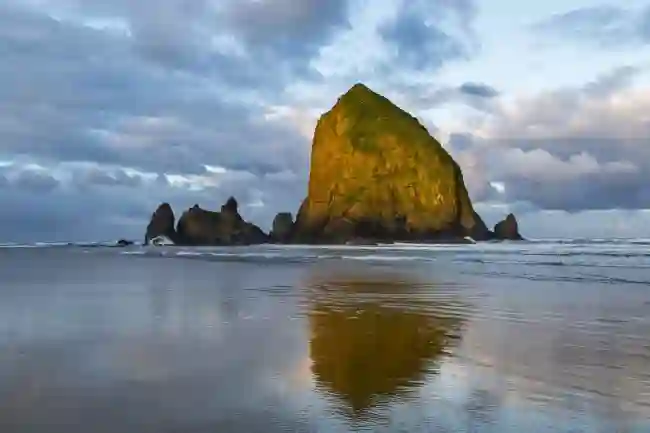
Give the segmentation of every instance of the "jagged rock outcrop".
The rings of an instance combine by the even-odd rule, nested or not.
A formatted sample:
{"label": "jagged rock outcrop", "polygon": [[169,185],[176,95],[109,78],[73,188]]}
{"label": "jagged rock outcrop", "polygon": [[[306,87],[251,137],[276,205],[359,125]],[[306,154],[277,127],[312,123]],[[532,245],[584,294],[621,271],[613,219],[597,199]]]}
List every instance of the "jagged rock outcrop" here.
{"label": "jagged rock outcrop", "polygon": [[283,243],[290,242],[293,233],[294,223],[292,214],[288,212],[281,212],[276,215],[273,221],[272,225],[272,229],[270,235],[272,241],[278,243]]}
{"label": "jagged rock outcrop", "polygon": [[301,242],[344,242],[356,239],[438,241],[457,239],[470,236],[477,240],[489,239],[489,232],[480,217],[475,213],[466,190],[460,168],[445,150],[416,119],[385,98],[361,84],[357,84],[341,97],[332,109],[319,119],[313,139],[308,194],[297,215],[294,240]]}
{"label": "jagged rock outcrop", "polygon": [[251,223],[244,221],[238,212],[238,206],[235,198],[231,197],[222,207],[220,212],[207,211],[196,205],[184,212],[179,220],[177,228],[178,243],[185,245],[248,245],[268,242],[268,236],[258,227]]}
{"label": "jagged rock outcrop", "polygon": [[232,215],[236,219],[238,216],[241,221],[241,218],[238,213],[238,204],[235,198],[231,196],[227,200],[225,204],[221,206],[221,212],[228,215]]}
{"label": "jagged rock outcrop", "polygon": [[171,206],[167,203],[162,203],[152,215],[151,219],[147,227],[145,237],[144,244],[148,245],[152,239],[161,236],[165,236],[175,242],[176,240],[176,231],[174,227],[175,221],[175,217]]}
{"label": "jagged rock outcrop", "polygon": [[501,240],[523,240],[523,237],[519,234],[518,223],[515,216],[511,212],[504,220],[496,224],[494,228],[494,238]]}

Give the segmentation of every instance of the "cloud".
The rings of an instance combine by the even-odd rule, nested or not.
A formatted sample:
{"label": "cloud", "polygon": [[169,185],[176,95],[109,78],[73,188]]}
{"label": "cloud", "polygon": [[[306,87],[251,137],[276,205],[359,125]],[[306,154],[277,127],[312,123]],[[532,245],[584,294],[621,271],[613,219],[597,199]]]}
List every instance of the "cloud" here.
{"label": "cloud", "polygon": [[[450,149],[466,172],[470,172],[468,186],[475,199],[509,203],[528,202],[540,209],[576,212],[593,210],[622,209],[647,209],[650,202],[650,193],[646,187],[650,182],[650,125],[646,116],[650,108],[650,89],[631,88],[637,70],[624,67],[598,77],[593,81],[577,88],[566,88],[514,100],[510,103],[501,102],[472,134],[453,135],[449,143]],[[502,186],[500,192],[489,186],[495,182]]]}
{"label": "cloud", "polygon": [[101,2],[81,2],[77,0],[9,0],[16,5],[25,4],[63,20],[76,22],[95,29],[109,29],[129,36],[135,48],[148,59],[159,62],[167,68],[187,69],[196,72],[212,66],[224,67],[224,62],[230,62],[229,68],[236,66],[246,70],[234,71],[244,76],[254,71],[252,66],[268,61],[267,67],[274,67],[272,60],[277,60],[282,54],[282,63],[307,55],[337,27],[345,24],[347,5],[346,0],[323,1],[269,0],[262,1],[248,0],[198,0],[189,2],[185,0],[163,0],[158,2],[154,10],[144,3],[125,0],[109,0]]}
{"label": "cloud", "polygon": [[634,80],[642,71],[639,67],[628,66],[624,66],[615,69],[599,77],[594,81],[588,83],[583,87],[582,91],[587,96],[604,98],[610,96],[623,89],[630,88]]}
{"label": "cloud", "polygon": [[459,88],[459,92],[466,95],[479,97],[482,98],[493,98],[499,95],[499,92],[494,88],[486,84],[480,83],[467,82],[462,84]]}
{"label": "cloud", "polygon": [[[481,46],[474,29],[478,9],[472,0],[434,2],[395,0],[360,1],[276,0],[160,0],[153,9],[149,4],[124,0],[85,2],[77,0],[8,0],[0,6],[0,195],[5,211],[0,217],[0,239],[64,239],[139,237],[153,209],[162,201],[170,201],[177,213],[196,203],[215,209],[230,195],[238,196],[244,216],[267,228],[277,211],[295,211],[306,192],[310,145],[316,119],[352,84],[361,80],[417,116],[447,146],[465,169],[464,175],[474,198],[490,205],[529,209],[534,207],[570,210],[647,207],[647,193],[640,188],[650,170],[650,148],[647,144],[650,101],[646,89],[633,88],[642,68],[621,67],[581,87],[558,89],[527,98],[513,98],[476,76],[453,82],[440,82],[438,73],[448,65],[473,57]],[[451,112],[458,130],[445,130],[437,125],[434,110]],[[635,13],[635,33],[647,32],[650,14]],[[612,14],[601,13],[600,21],[628,19],[631,15],[622,9]]]}
{"label": "cloud", "polygon": [[446,59],[464,56],[464,48],[460,41],[444,32],[441,28],[433,25],[422,19],[422,12],[418,7],[404,7],[395,19],[383,26],[380,31],[383,37],[396,52],[397,61],[416,69],[422,69],[433,66],[438,67]]}
{"label": "cloud", "polygon": [[225,12],[226,20],[232,29],[250,49],[255,49],[265,50],[269,48],[277,50],[283,54],[310,56],[331,36],[332,32],[347,27],[348,3],[344,0],[323,1],[319,0],[302,0],[242,1],[231,0]]}
{"label": "cloud", "polygon": [[519,149],[511,149],[500,154],[503,165],[500,174],[505,185],[504,198],[507,202],[530,201],[542,209],[574,211],[620,208],[625,209],[644,209],[650,199],[645,187],[649,179],[639,166],[629,161],[600,162],[592,155],[585,153],[575,154],[565,160],[552,155],[546,151],[539,149],[528,152],[524,152]]}
{"label": "cloud", "polygon": [[182,212],[197,203],[206,208],[217,209],[232,194],[238,198],[242,215],[268,229],[276,211],[282,209],[295,210],[306,190],[306,179],[297,180],[290,176],[272,175],[260,177],[251,174],[231,173],[196,176],[171,175],[159,178],[153,175],[139,176],[112,167],[74,168],[48,167],[48,172],[56,172],[63,180],[55,180],[54,176],[25,174],[7,180],[7,185],[0,188],[0,198],[4,210],[0,216],[0,240],[21,242],[37,240],[65,241],[78,240],[113,240],[122,237],[140,239],[149,217],[160,202],[167,201],[171,203],[178,219]]}
{"label": "cloud", "polygon": [[568,37],[581,41],[598,44],[601,46],[614,48],[631,44],[635,45],[650,43],[650,5],[643,8],[624,8],[612,5],[601,5],[591,7],[576,9],[563,13],[554,15],[535,24],[532,28],[540,34],[564,38]]}
{"label": "cloud", "polygon": [[22,157],[20,161],[0,166],[0,199],[4,209],[0,216],[0,238],[4,241],[24,242],[36,240],[68,241],[75,240],[112,240],[123,237],[139,240],[152,212],[162,200],[172,203],[178,218],[182,212],[196,203],[215,210],[232,194],[239,199],[241,213],[246,219],[253,220],[267,230],[277,210],[292,210],[297,208],[305,192],[307,181],[302,175],[288,171],[260,174],[205,165],[202,174],[161,174],[141,171],[126,167],[92,163],[60,162],[40,165]]}
{"label": "cloud", "polygon": [[5,187],[10,188],[15,188],[24,190],[29,193],[48,193],[59,187],[59,181],[42,167],[35,165],[31,165],[24,167],[15,167],[12,165],[2,169],[1,176]]}
{"label": "cloud", "polygon": [[466,82],[456,86],[448,86],[424,88],[420,84],[410,85],[405,85],[401,89],[409,101],[421,108],[430,108],[442,106],[452,103],[460,103],[474,107],[483,107],[483,104],[489,104],[493,103],[492,99],[497,98],[500,94],[498,90],[487,84],[474,82]]}
{"label": "cloud", "polygon": [[402,67],[409,66],[417,70],[441,67],[444,62],[455,59],[467,58],[472,54],[474,39],[472,24],[475,18],[476,8],[473,0],[451,1],[446,0],[433,3],[425,1],[404,1],[393,19],[384,23],[379,28],[380,33],[390,48],[394,49],[396,53],[396,59]]}
{"label": "cloud", "polygon": [[[0,152],[6,155],[24,154],[63,161],[92,161],[102,163],[121,164],[144,169],[195,171],[207,162],[237,165],[256,164],[269,170],[283,168],[285,163],[301,163],[306,156],[306,149],[302,149],[288,131],[277,125],[269,125],[259,121],[262,115],[261,103],[243,89],[242,97],[237,98],[237,90],[210,73],[200,77],[178,74],[141,58],[131,48],[129,39],[108,34],[68,22],[61,22],[30,11],[1,8],[0,22],[7,23],[0,44],[6,61],[0,66],[3,77],[7,77],[0,86],[2,99],[0,132],[3,144]],[[264,154],[270,146],[280,152],[291,153],[282,160],[278,153]]]}
{"label": "cloud", "polygon": [[[122,0],[94,3],[53,0],[36,2],[10,2],[0,8],[0,50],[5,60],[0,67],[4,81],[0,85],[0,135],[3,144],[0,155],[6,157],[21,154],[63,161],[90,161],[108,164],[121,164],[148,170],[193,172],[201,169],[203,162],[239,167],[252,164],[257,172],[274,172],[304,164],[309,152],[299,135],[281,125],[263,122],[266,100],[281,98],[284,83],[293,81],[308,73],[309,57],[337,26],[344,25],[347,11],[346,2],[298,2],[286,0],[260,2],[160,1],[155,9]],[[224,49],[228,42],[241,48]],[[302,64],[296,69],[288,63]],[[250,27],[250,19],[258,24]]]}
{"label": "cloud", "polygon": [[121,168],[117,168],[110,170],[104,170],[99,167],[92,167],[85,170],[73,173],[75,183],[81,187],[90,186],[96,186],[115,187],[119,186],[126,187],[139,187],[144,181],[142,176],[136,174],[132,175],[127,174],[125,170]]}
{"label": "cloud", "polygon": [[35,192],[49,192],[55,189],[58,185],[58,181],[53,177],[46,173],[42,173],[35,171],[28,170],[20,173],[11,183],[11,186],[22,188]]}
{"label": "cloud", "polygon": [[488,124],[481,128],[480,133],[483,137],[504,139],[557,141],[558,147],[563,147],[567,140],[587,146],[587,150],[600,149],[613,146],[612,139],[624,145],[626,141],[642,140],[647,137],[650,129],[646,116],[650,102],[650,96],[647,88],[638,88],[633,86],[635,77],[639,70],[635,68],[622,67],[601,75],[579,87],[567,87],[541,93],[532,97],[520,98],[508,105],[502,104]]}
{"label": "cloud", "polygon": [[[277,210],[296,210],[306,191],[310,130],[292,121],[267,116],[274,107],[293,106],[293,99],[284,93],[289,84],[321,80],[311,61],[330,40],[349,27],[349,7],[346,1],[321,2],[280,0],[260,2],[163,0],[153,9],[142,4],[118,0],[97,3],[68,0],[10,1],[0,6],[0,76],[0,160],[14,162],[12,175],[3,172],[1,198],[12,209],[1,216],[2,238],[78,238],[86,235],[139,237],[151,212],[160,201],[171,201],[177,212],[196,203],[215,209],[231,194],[238,196],[244,216],[266,227]],[[37,172],[24,169],[27,164],[38,164],[45,169]],[[336,91],[329,90],[326,104],[336,97]],[[206,167],[222,167],[223,173],[210,172]]]}
{"label": "cloud", "polygon": [[379,0],[372,2],[365,0],[350,3],[348,22],[349,26],[340,31],[328,42],[322,45],[310,64],[318,74],[288,86],[287,93],[295,105],[325,110],[336,99],[331,95],[338,95],[357,82],[363,82],[379,92],[400,103],[405,93],[414,87],[422,91],[431,87],[431,82],[443,65],[455,61],[462,61],[472,56],[476,50],[476,38],[473,32],[475,5],[473,1],[440,1],[433,4],[425,1]]}
{"label": "cloud", "polygon": [[528,233],[530,237],[543,238],[563,238],[567,239],[578,238],[632,238],[647,237],[648,231],[648,220],[650,212],[642,210],[631,210],[609,209],[607,210],[596,210],[575,212],[553,211],[540,211],[521,214],[518,218],[524,233]]}

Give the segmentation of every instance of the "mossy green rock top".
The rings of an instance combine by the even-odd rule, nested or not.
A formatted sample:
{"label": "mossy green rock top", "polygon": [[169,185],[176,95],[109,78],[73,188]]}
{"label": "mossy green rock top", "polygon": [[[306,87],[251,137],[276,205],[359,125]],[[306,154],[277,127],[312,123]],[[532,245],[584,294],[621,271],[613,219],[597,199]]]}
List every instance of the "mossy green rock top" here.
{"label": "mossy green rock top", "polygon": [[337,100],[334,107],[319,119],[313,140],[308,195],[301,207],[296,222],[296,235],[305,241],[328,240],[343,241],[358,237],[399,240],[422,240],[471,236],[478,240],[488,236],[488,230],[473,209],[458,165],[435,138],[411,115],[362,84],[357,84]]}

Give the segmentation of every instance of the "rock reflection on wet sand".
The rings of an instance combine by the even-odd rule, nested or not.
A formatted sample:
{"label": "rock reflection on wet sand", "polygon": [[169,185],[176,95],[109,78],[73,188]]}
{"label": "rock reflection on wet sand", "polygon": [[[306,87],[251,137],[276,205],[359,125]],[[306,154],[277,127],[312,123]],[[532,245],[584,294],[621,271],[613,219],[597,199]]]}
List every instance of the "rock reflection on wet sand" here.
{"label": "rock reflection on wet sand", "polygon": [[[332,394],[340,399],[342,411],[355,418],[362,418],[368,415],[373,406],[389,404],[393,401],[416,396],[416,392],[436,370],[451,346],[459,340],[462,318],[436,316],[430,302],[426,311],[416,299],[409,299],[418,285],[407,278],[385,273],[381,275],[338,276],[311,282],[309,318],[310,340],[309,344],[313,375],[322,392]],[[397,302],[388,299],[391,295],[396,296]],[[375,298],[382,293],[383,299]]]}

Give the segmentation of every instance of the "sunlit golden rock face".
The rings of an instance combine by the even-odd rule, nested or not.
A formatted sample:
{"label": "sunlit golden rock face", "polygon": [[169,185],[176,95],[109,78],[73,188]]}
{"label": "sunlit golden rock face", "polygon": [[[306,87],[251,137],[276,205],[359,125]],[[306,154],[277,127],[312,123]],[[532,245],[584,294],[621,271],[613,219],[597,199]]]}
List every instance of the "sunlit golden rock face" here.
{"label": "sunlit golden rock face", "polygon": [[310,334],[310,355],[312,362],[312,374],[318,386],[339,398],[347,412],[359,418],[376,405],[408,394],[421,386],[460,334],[461,322],[460,318],[439,317],[431,309],[431,304],[425,310],[415,302],[411,303],[400,298],[399,303],[394,305],[378,300],[387,296],[403,293],[408,296],[410,288],[406,282],[366,280],[323,280],[315,284],[328,294],[322,298],[315,294],[309,316]]}
{"label": "sunlit golden rock face", "polygon": [[416,119],[385,98],[361,84],[357,84],[341,97],[332,109],[319,119],[313,140],[308,194],[299,211],[296,226],[298,236],[308,241],[321,240],[343,241],[359,237],[369,237],[399,240],[435,238],[442,236],[472,236],[481,239],[488,235],[487,229],[473,209],[459,167],[444,149]]}

